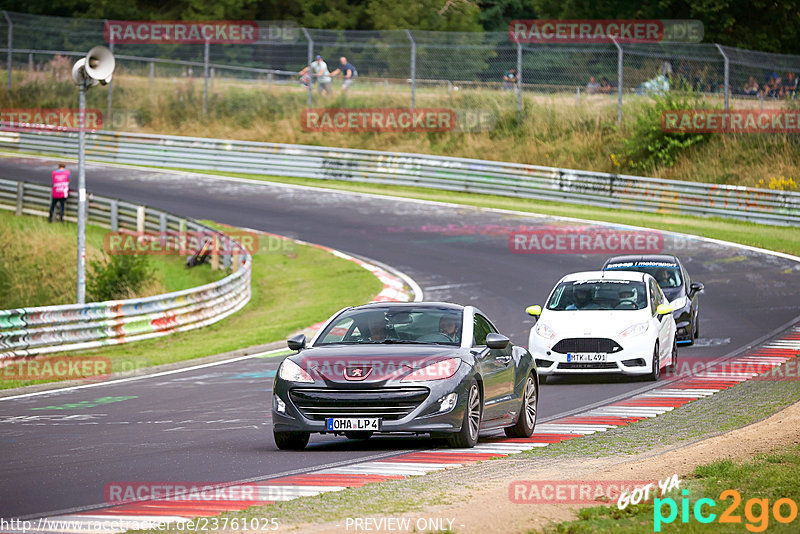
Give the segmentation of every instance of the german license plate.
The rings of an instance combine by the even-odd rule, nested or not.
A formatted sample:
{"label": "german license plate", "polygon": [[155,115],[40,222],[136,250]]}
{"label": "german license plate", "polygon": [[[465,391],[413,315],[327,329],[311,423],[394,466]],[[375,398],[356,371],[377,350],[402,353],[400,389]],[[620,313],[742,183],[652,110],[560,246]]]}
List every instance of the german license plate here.
{"label": "german license plate", "polygon": [[567,353],[567,362],[607,362],[607,354],[603,353]]}
{"label": "german license plate", "polygon": [[326,427],[328,431],[376,431],[380,430],[381,418],[326,418]]}

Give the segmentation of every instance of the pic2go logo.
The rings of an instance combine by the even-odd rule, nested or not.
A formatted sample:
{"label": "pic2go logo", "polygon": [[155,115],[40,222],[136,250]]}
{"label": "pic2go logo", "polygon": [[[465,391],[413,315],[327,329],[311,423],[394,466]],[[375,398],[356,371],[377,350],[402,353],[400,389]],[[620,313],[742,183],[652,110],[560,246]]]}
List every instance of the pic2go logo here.
{"label": "pic2go logo", "polygon": [[[700,498],[691,505],[688,498],[689,490],[683,489],[680,507],[681,523],[690,523],[690,509],[696,521],[704,524],[713,523],[716,519],[719,523],[732,524],[742,524],[742,517],[736,513],[742,500],[741,494],[736,490],[726,490],[719,494],[720,501],[731,499],[731,503],[717,519],[717,514],[713,513],[712,509],[716,508],[718,503],[711,498]],[[751,498],[744,504],[744,514],[747,521],[745,528],[751,532],[763,532],[768,528],[770,513],[777,523],[788,524],[797,519],[798,509],[797,504],[792,499],[784,498],[776,500],[770,509],[769,498]],[[662,524],[671,524],[676,520],[679,512],[679,506],[673,498],[654,498],[654,532],[661,532]],[[668,511],[665,516],[665,505]]]}

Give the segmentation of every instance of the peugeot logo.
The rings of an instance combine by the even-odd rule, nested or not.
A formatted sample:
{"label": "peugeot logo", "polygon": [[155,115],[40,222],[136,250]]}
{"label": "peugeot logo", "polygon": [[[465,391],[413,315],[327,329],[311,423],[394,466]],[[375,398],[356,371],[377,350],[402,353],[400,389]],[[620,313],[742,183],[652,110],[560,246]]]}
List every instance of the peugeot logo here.
{"label": "peugeot logo", "polygon": [[358,381],[363,380],[372,373],[372,367],[364,366],[351,366],[345,368],[344,375],[346,380],[354,381]]}

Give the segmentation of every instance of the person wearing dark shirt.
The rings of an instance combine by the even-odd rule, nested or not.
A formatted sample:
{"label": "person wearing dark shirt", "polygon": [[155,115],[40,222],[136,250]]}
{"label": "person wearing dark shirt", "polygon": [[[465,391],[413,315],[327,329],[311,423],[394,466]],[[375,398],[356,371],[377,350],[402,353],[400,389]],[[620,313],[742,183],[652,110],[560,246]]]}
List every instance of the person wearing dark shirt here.
{"label": "person wearing dark shirt", "polygon": [[341,73],[343,76],[343,82],[342,87],[343,91],[347,91],[352,84],[357,74],[355,67],[348,61],[346,57],[342,56],[340,59],[340,66],[330,74],[331,76],[335,76]]}
{"label": "person wearing dark shirt", "polygon": [[516,69],[512,68],[504,73],[503,80],[503,90],[513,90],[517,83],[517,78]]}

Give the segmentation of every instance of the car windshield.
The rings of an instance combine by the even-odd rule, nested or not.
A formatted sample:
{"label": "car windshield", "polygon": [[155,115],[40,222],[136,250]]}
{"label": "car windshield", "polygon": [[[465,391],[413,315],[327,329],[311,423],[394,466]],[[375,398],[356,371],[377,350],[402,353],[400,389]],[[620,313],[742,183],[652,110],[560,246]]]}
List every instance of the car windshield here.
{"label": "car windshield", "polygon": [[662,290],[669,289],[680,288],[683,283],[679,266],[677,264],[652,262],[654,263],[629,263],[611,264],[605,267],[604,270],[621,270],[647,273],[654,277]]}
{"label": "car windshield", "polygon": [[395,343],[461,345],[462,311],[444,308],[371,307],[366,309],[354,309],[345,311],[329,324],[316,341],[314,345],[347,344],[362,344]]}
{"label": "car windshield", "polygon": [[637,281],[597,280],[576,280],[578,281],[560,282],[551,295],[546,305],[547,310],[638,310],[647,308],[647,297],[645,284]]}

